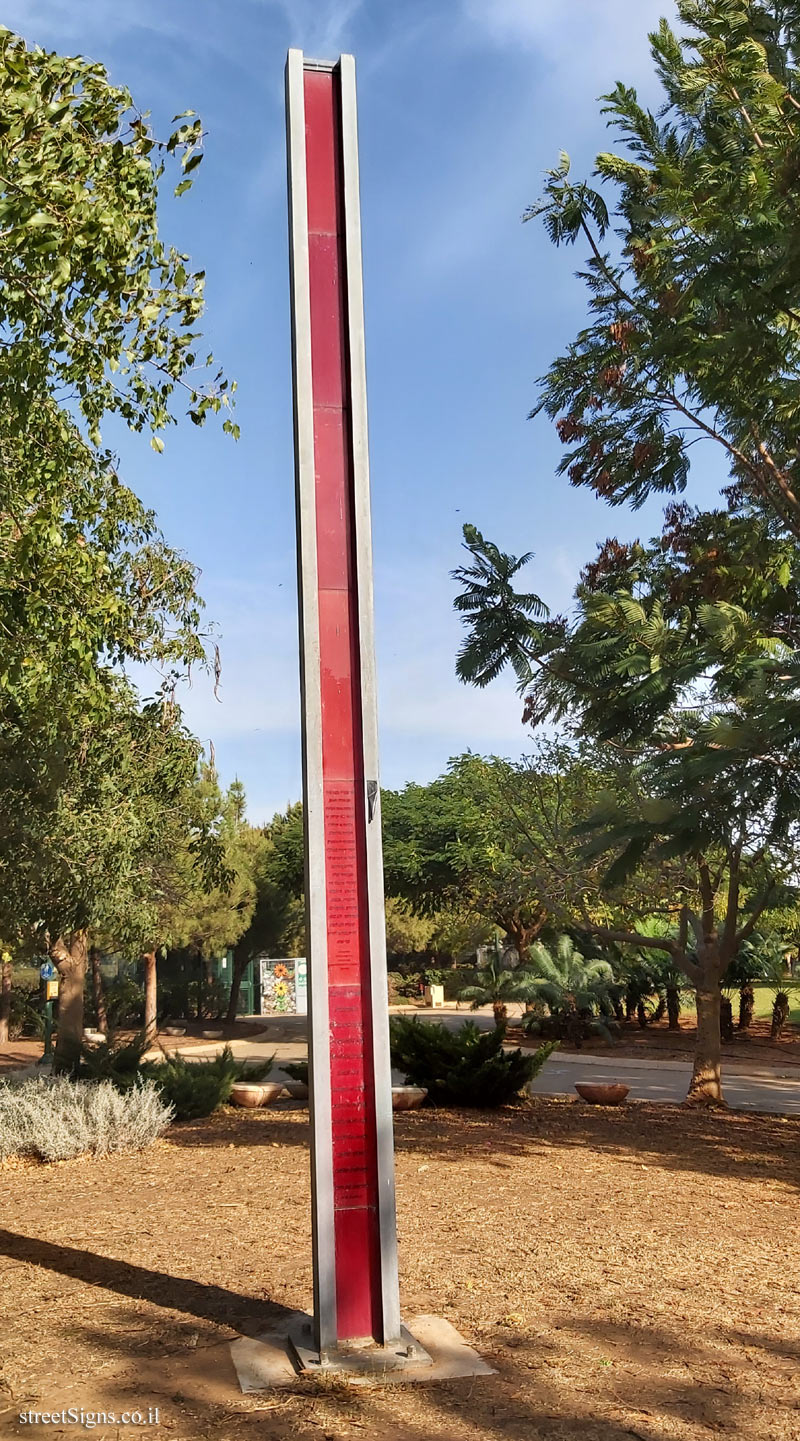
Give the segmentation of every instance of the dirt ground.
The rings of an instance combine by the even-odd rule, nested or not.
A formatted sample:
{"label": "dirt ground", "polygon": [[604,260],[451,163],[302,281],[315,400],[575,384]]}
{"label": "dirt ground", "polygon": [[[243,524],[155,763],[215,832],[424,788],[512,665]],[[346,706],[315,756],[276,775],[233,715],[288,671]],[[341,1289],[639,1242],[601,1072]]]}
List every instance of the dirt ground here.
{"label": "dirt ground", "polygon": [[296,1391],[242,1397],[230,1362],[228,1342],[238,1332],[256,1334],[288,1310],[310,1306],[308,1114],[300,1109],[233,1112],[178,1127],[147,1153],[47,1166],[8,1163],[0,1172],[0,1437],[87,1435],[75,1426],[19,1424],[19,1412],[80,1407],[92,1411],[159,1406],[159,1425],[148,1429],[99,1425],[88,1433],[103,1441],[162,1436],[174,1441],[340,1441],[347,1436],[372,1441],[628,1441],[696,1441],[722,1433],[753,1441],[800,1438],[800,1305],[797,1292],[797,1187],[800,1180],[800,1121],[738,1113],[702,1114],[639,1104],[616,1111],[539,1098],[528,1107],[494,1113],[425,1110],[396,1117],[401,1284],[404,1312],[445,1315],[498,1370],[498,1376],[418,1387],[302,1384]]}

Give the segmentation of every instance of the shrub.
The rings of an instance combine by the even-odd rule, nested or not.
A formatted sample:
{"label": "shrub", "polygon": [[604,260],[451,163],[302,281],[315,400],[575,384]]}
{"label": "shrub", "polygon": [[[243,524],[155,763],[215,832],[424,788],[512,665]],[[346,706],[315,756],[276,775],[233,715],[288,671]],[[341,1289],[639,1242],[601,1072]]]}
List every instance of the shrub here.
{"label": "shrub", "polygon": [[105,991],[106,1013],[109,1027],[114,1030],[127,1024],[136,1024],[141,1022],[144,1008],[144,989],[129,977],[117,977],[106,984]]}
{"label": "shrub", "polygon": [[144,1149],[163,1133],[171,1119],[171,1111],[156,1087],[150,1082],[142,1082],[123,1094],[107,1081],[96,1083],[73,1081],[64,1076],[32,1078],[21,1082],[0,1082],[0,1157],[31,1155],[49,1161],[68,1160],[87,1153],[103,1155],[116,1151]]}
{"label": "shrub", "polygon": [[9,1026],[9,1035],[11,1039],[30,1036],[39,1037],[43,1035],[44,1021],[41,1004],[39,987],[23,987],[16,984],[11,992]]}
{"label": "shrub", "polygon": [[600,1040],[609,1045],[615,1045],[621,1033],[616,1021],[609,1018],[594,1016],[588,1011],[571,1009],[557,1010],[546,1016],[535,1009],[525,1013],[522,1019],[522,1027],[528,1035],[533,1035],[546,1040],[564,1041],[580,1049],[584,1041]]}
{"label": "shrub", "polygon": [[228,1100],[233,1086],[239,1080],[259,1081],[266,1078],[274,1065],[274,1055],[263,1062],[251,1063],[235,1060],[229,1047],[227,1046],[211,1060],[190,1061],[180,1056],[168,1057],[160,1062],[148,1062],[142,1068],[142,1072],[154,1081],[161,1090],[166,1101],[172,1106],[176,1121],[198,1119],[209,1115]]}
{"label": "shrub", "polygon": [[78,1079],[109,1081],[120,1091],[126,1091],[138,1082],[141,1074],[140,1069],[142,1058],[149,1046],[143,1030],[129,1041],[119,1041],[112,1036],[106,1041],[94,1043],[84,1042],[81,1048],[81,1055],[78,1067]]}
{"label": "shrub", "polygon": [[405,1073],[407,1083],[427,1088],[430,1101],[438,1104],[486,1107],[497,1107],[509,1101],[536,1076],[556,1046],[556,1042],[545,1044],[532,1054],[525,1055],[519,1050],[504,1052],[500,1030],[480,1031],[474,1023],[468,1022],[454,1031],[436,1023],[421,1022],[415,1018],[393,1017],[390,1022],[392,1064]]}
{"label": "shrub", "polygon": [[283,1064],[282,1069],[292,1080],[305,1085],[309,1085],[309,1065],[307,1061],[300,1061],[302,1062]]}

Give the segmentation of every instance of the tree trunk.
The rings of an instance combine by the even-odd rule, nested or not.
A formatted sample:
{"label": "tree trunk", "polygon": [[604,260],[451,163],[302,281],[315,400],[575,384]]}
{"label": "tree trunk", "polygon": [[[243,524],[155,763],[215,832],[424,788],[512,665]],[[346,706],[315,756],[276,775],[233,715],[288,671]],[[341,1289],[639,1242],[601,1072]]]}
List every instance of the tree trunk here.
{"label": "tree trunk", "polygon": [[626,1018],[625,1015],[625,1011],[621,997],[615,995],[612,1001],[615,1017],[618,1023],[623,1023]]}
{"label": "tree trunk", "polygon": [[55,1072],[73,1070],[79,1061],[83,1036],[84,1018],[84,987],[88,961],[87,934],[85,930],[77,930],[64,937],[60,937],[50,945],[49,953],[59,972],[58,1029],[53,1068]]}
{"label": "tree trunk", "polygon": [[635,997],[632,992],[627,992],[625,998],[625,1018],[626,1022],[631,1022],[636,1010],[636,1002]]}
{"label": "tree trunk", "polygon": [[9,1030],[11,1006],[12,980],[11,961],[6,955],[0,959],[0,1044],[6,1044],[9,1039]]}
{"label": "tree trunk", "polygon": [[749,1030],[753,1017],[755,1000],[753,984],[747,983],[740,986],[738,1028],[741,1032]]}
{"label": "tree trunk", "polygon": [[662,1020],[666,1010],[666,995],[660,994],[654,1011],[652,1019],[655,1024]]}
{"label": "tree trunk", "polygon": [[143,954],[144,974],[144,1029],[145,1039],[149,1042],[155,1039],[157,1028],[157,955],[154,949]]}
{"label": "tree trunk", "polygon": [[712,1106],[725,1104],[722,1092],[721,1077],[721,1051],[720,1028],[721,993],[718,984],[706,984],[696,990],[697,1032],[693,1072],[687,1096],[687,1104]]}
{"label": "tree trunk", "polygon": [[226,1019],[227,1024],[233,1024],[236,1020],[242,979],[253,957],[244,954],[240,954],[234,949],[232,975]]}
{"label": "tree trunk", "polygon": [[725,1043],[731,1043],[734,1038],[734,1032],[732,1004],[728,997],[722,995],[720,1003],[720,1031],[721,1041]]}
{"label": "tree trunk", "polygon": [[100,954],[98,946],[92,945],[89,951],[89,959],[91,970],[93,999],[97,1026],[100,1031],[107,1034],[108,1030],[108,1023],[106,1007],[104,983],[100,966]]}
{"label": "tree trunk", "polygon": [[778,992],[774,1000],[770,1035],[772,1039],[779,1039],[789,1014],[789,996],[784,992]]}
{"label": "tree trunk", "polygon": [[493,1003],[494,1022],[497,1030],[505,1031],[507,1024],[507,1007],[505,1003],[496,999]]}
{"label": "tree trunk", "polygon": [[680,993],[678,987],[672,986],[666,987],[666,996],[668,1020],[668,1030],[680,1030]]}
{"label": "tree trunk", "polygon": [[636,1007],[637,1023],[641,1029],[645,1029],[648,1025],[648,1019],[645,1002],[642,998],[637,1003]]}

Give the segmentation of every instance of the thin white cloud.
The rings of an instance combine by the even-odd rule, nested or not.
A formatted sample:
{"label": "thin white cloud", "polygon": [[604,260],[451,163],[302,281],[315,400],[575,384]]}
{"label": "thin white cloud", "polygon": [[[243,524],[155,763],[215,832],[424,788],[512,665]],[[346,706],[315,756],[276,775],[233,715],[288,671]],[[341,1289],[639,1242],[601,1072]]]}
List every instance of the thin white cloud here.
{"label": "thin white cloud", "polygon": [[548,0],[463,0],[463,16],[485,37],[498,46],[534,51],[556,68],[568,65],[572,73],[607,72],[610,61],[622,69],[645,59],[647,53],[647,32],[656,26],[661,15],[674,16],[675,6],[672,0],[638,0],[634,6],[630,0],[568,0],[558,8]]}

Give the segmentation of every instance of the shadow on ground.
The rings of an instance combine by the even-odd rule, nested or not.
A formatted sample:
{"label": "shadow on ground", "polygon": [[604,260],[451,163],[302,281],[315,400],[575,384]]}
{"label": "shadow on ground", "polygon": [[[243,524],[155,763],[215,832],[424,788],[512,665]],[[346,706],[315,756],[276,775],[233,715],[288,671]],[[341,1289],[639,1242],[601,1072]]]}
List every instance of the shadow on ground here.
{"label": "shadow on ground", "polygon": [[448,1124],[447,1113],[426,1109],[395,1118],[395,1140],[398,1153],[425,1150],[457,1165],[468,1151],[474,1156],[482,1154],[497,1164],[541,1150],[575,1146],[618,1155],[622,1164],[657,1164],[665,1168],[713,1176],[732,1175],[748,1180],[778,1179],[793,1187],[800,1187],[800,1119],[731,1111],[698,1111],[676,1106],[637,1103],[617,1108],[592,1106],[537,1096],[529,1105],[504,1108],[498,1111],[459,1111],[459,1127]]}
{"label": "shadow on ground", "polygon": [[0,1255],[70,1277],[128,1298],[184,1312],[200,1320],[223,1325],[251,1334],[292,1313],[284,1307],[268,1300],[259,1300],[218,1286],[146,1268],[90,1251],[23,1235],[0,1228]]}

